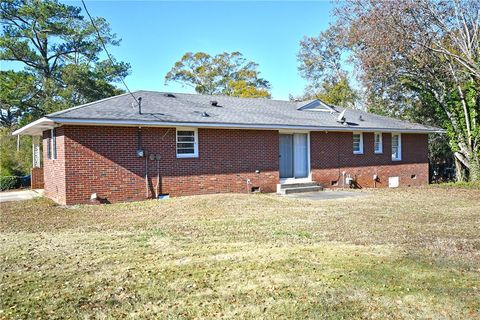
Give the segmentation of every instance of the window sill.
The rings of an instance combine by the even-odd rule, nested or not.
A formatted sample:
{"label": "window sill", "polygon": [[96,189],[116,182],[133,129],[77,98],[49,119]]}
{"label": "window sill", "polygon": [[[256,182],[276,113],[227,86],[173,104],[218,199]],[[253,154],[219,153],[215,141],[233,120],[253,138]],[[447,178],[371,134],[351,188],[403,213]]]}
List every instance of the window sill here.
{"label": "window sill", "polygon": [[353,152],[354,155],[362,155],[365,153],[361,152]]}
{"label": "window sill", "polygon": [[179,159],[197,158],[198,158],[198,155],[193,154],[191,155],[177,155],[176,158]]}
{"label": "window sill", "polygon": [[400,158],[396,159],[392,159],[392,161],[399,162],[397,161],[402,161],[402,159]]}
{"label": "window sill", "polygon": [[375,150],[374,154],[383,154],[383,152],[376,152]]}

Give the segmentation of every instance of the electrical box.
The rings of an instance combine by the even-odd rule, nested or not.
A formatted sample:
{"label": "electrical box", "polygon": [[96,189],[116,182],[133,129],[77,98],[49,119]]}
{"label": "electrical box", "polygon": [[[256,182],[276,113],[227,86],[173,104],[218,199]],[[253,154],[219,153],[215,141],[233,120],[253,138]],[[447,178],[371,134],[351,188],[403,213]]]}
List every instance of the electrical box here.
{"label": "electrical box", "polygon": [[399,178],[398,176],[396,177],[389,177],[388,182],[389,189],[390,188],[395,188],[399,187]]}

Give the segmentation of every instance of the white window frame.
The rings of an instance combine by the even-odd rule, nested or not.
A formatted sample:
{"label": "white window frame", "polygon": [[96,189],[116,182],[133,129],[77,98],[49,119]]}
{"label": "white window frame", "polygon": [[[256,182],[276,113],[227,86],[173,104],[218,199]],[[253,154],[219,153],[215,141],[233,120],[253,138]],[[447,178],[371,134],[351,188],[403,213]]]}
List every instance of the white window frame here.
{"label": "white window frame", "polygon": [[50,140],[51,146],[50,153],[52,161],[57,159],[57,153],[56,136],[56,128],[52,128],[50,134],[51,138]]}
{"label": "white window frame", "polygon": [[[402,144],[401,133],[392,133],[391,146],[392,161],[401,161],[402,159]],[[394,136],[398,136],[398,157],[395,157],[395,155],[393,151],[394,150],[393,139]]]}
{"label": "white window frame", "polygon": [[[176,128],[176,139],[175,143],[176,149],[176,157],[179,158],[198,158],[198,128],[183,128],[180,127]],[[193,131],[194,133],[194,153],[186,154],[179,154],[178,151],[177,147],[179,142],[178,139],[178,131]]]}
{"label": "white window frame", "polygon": [[[377,154],[382,154],[383,152],[383,134],[380,132],[375,132],[374,135],[374,153]],[[377,135],[379,138],[379,149],[376,148],[376,141]]]}
{"label": "white window frame", "polygon": [[46,145],[47,159],[51,159],[52,157],[52,141],[51,143],[52,137],[52,131],[50,129],[49,133],[49,136],[47,136],[46,141]]}
{"label": "white window frame", "polygon": [[353,138],[355,135],[359,135],[360,136],[359,149],[361,150],[355,151],[357,150],[353,150],[353,154],[362,154],[364,153],[363,140],[363,132],[354,132],[352,135],[352,149],[353,147],[353,142],[354,142]]}

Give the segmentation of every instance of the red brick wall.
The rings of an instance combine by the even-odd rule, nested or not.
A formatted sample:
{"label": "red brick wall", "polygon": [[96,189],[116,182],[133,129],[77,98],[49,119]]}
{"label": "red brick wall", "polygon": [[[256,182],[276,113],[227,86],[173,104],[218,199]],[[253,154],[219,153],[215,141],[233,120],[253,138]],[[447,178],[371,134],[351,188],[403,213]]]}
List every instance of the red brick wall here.
{"label": "red brick wall", "polygon": [[312,132],[310,137],[311,145],[311,161],[312,179],[327,187],[332,187],[332,181],[338,181],[338,187],[342,187],[343,178],[342,172],[355,178],[359,187],[375,187],[373,175],[377,175],[379,179],[376,183],[376,187],[388,187],[388,177],[399,176],[400,186],[416,186],[428,184],[428,134],[401,134],[402,154],[402,161],[391,161],[391,133],[383,133],[382,137],[383,143],[383,154],[374,154],[374,133],[363,133],[364,154],[353,154],[353,137],[351,132],[339,133]]}
{"label": "red brick wall", "polygon": [[[227,192],[246,192],[253,186],[264,192],[274,192],[278,181],[278,135],[276,131],[198,129],[199,158],[176,158],[176,128],[141,128],[142,146],[146,153],[161,154],[160,173],[161,178],[160,193],[167,193],[173,196]],[[66,158],[65,164],[66,172],[66,203],[89,203],[92,192],[97,194],[103,202],[111,202],[141,200],[154,197],[157,173],[156,161],[148,160],[148,197],[145,179],[145,158],[136,157],[138,128],[121,127],[64,126]],[[247,186],[246,179],[250,179],[252,184]]]}
{"label": "red brick wall", "polygon": [[[160,154],[160,193],[167,193],[173,196],[227,192],[246,192],[253,187],[259,187],[264,192],[274,192],[279,181],[278,166],[278,131],[250,130],[198,129],[199,158],[176,158],[176,128],[141,128],[142,146],[146,153]],[[136,157],[138,128],[126,127],[79,126],[64,126],[57,129],[57,160],[46,159],[46,142],[50,132],[44,132],[44,161],[45,195],[62,204],[89,203],[91,194],[96,193],[102,202],[134,201],[153,197],[155,193],[157,170],[155,161],[148,160],[148,189],[145,180],[145,158]],[[391,134],[383,133],[383,154],[374,155],[373,133],[364,133],[364,155],[354,155],[352,133],[310,132],[312,179],[330,188],[332,181],[339,181],[337,186],[342,187],[342,171],[356,178],[359,187],[373,187],[373,175],[377,174],[380,178],[375,187],[387,187],[389,176],[400,176],[400,186],[428,184],[427,135],[411,134],[402,134],[402,161],[391,161]],[[247,186],[246,179],[251,179],[251,184]]]}
{"label": "red brick wall", "polygon": [[44,187],[44,176],[43,167],[36,167],[31,169],[31,189],[43,189]]}
{"label": "red brick wall", "polygon": [[66,204],[66,194],[65,171],[65,163],[64,140],[65,140],[64,133],[64,127],[60,127],[56,129],[56,136],[57,158],[55,159],[48,158],[47,153],[47,144],[49,140],[51,131],[43,131],[43,137],[44,179],[44,195],[61,204]]}

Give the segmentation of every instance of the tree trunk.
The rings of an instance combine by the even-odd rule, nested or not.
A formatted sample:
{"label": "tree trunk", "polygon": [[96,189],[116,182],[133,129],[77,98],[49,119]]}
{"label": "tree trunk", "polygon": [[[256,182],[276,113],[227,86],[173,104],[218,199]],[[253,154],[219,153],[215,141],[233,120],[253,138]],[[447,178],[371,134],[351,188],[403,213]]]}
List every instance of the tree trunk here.
{"label": "tree trunk", "polygon": [[462,155],[457,152],[455,152],[454,157],[455,163],[455,167],[456,181],[458,182],[467,181],[467,178],[465,170],[465,166],[462,161],[463,159],[461,161]]}
{"label": "tree trunk", "polygon": [[480,181],[480,160],[478,156],[472,153],[471,158],[469,170],[469,180],[473,182],[477,182]]}

